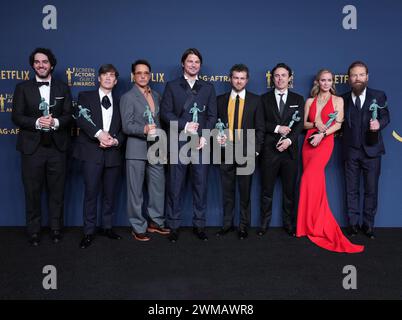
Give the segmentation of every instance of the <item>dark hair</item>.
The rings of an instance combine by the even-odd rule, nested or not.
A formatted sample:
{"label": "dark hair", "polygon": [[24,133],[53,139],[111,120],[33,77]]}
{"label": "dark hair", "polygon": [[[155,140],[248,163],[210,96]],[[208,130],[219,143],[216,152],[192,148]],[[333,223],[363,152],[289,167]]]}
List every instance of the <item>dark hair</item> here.
{"label": "dark hair", "polygon": [[114,72],[115,74],[116,79],[118,78],[119,74],[116,68],[111,64],[102,64],[98,71],[98,76],[102,75],[100,74],[105,74],[109,72]]}
{"label": "dark hair", "polygon": [[151,66],[149,62],[147,60],[143,59],[138,59],[140,60],[136,60],[132,65],[131,70],[134,75],[136,66],[142,64],[142,65],[146,65],[151,73]]}
{"label": "dark hair", "polygon": [[364,62],[360,61],[356,61],[354,62],[349,66],[348,71],[348,76],[350,76],[350,72],[352,68],[359,66],[360,67],[364,67],[366,71],[367,75],[368,73],[368,68],[366,64]]}
{"label": "dark hair", "polygon": [[271,71],[271,73],[273,76],[277,68],[283,68],[287,70],[289,74],[289,78],[290,77],[294,74],[293,73],[290,67],[284,63],[278,63]]}
{"label": "dark hair", "polygon": [[34,63],[34,58],[37,53],[40,53],[46,55],[50,63],[50,64],[53,68],[56,66],[57,62],[56,58],[52,51],[50,49],[44,48],[37,48],[30,54],[29,61],[29,62],[32,68]]}
{"label": "dark hair", "polygon": [[200,60],[201,65],[203,61],[201,53],[195,48],[188,48],[183,54],[181,60],[181,61],[183,65],[185,61],[190,54],[193,54],[196,55]]}
{"label": "dark hair", "polygon": [[235,72],[246,72],[247,76],[248,79],[249,77],[249,71],[248,67],[244,64],[234,64],[230,70],[230,77],[232,77],[234,71]]}

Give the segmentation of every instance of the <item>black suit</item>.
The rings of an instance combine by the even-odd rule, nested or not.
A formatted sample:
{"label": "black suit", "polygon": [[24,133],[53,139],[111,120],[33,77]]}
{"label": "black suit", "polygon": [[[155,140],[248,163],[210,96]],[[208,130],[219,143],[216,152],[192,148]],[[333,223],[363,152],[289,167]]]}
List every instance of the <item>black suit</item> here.
{"label": "black suit", "polygon": [[46,180],[48,195],[49,222],[51,230],[60,230],[62,226],[64,207],[64,187],[66,168],[66,152],[70,144],[72,113],[71,94],[67,85],[57,80],[52,77],[50,91],[50,105],[56,104],[50,110],[52,117],[59,120],[59,127],[46,132],[36,129],[36,122],[42,115],[39,105],[41,101],[40,91],[35,79],[26,81],[17,85],[14,93],[13,104],[12,120],[20,129],[17,141],[17,150],[21,152],[22,160],[22,177],[25,193],[27,227],[29,234],[39,233],[41,226],[41,194],[43,186]]}
{"label": "black suit", "polygon": [[98,131],[103,129],[103,123],[101,102],[98,90],[81,92],[78,97],[78,105],[90,110],[91,118],[95,126],[87,120],[81,116],[77,118],[77,125],[80,129],[79,134],[74,146],[73,156],[77,159],[81,160],[85,186],[84,207],[83,211],[84,219],[84,234],[89,235],[95,233],[97,218],[97,201],[101,186],[103,186],[102,199],[102,227],[109,230],[112,226],[112,219],[117,182],[120,175],[122,159],[121,148],[124,142],[124,137],[122,130],[118,98],[112,94],[113,102],[111,108],[113,108],[113,113],[109,130],[110,135],[118,140],[118,145],[107,148],[101,148],[99,140],[94,136]]}
{"label": "black suit", "polygon": [[381,133],[381,130],[387,126],[390,121],[388,108],[378,109],[378,120],[380,124],[380,129],[378,133],[378,143],[371,145],[367,143],[366,135],[369,130],[369,124],[372,113],[369,108],[375,98],[377,104],[383,107],[386,103],[387,99],[384,92],[367,88],[366,93],[366,97],[363,105],[360,110],[354,105],[350,91],[343,95],[344,102],[345,118],[343,125],[343,156],[345,163],[346,197],[350,225],[358,225],[360,218],[360,181],[361,175],[363,172],[364,187],[363,222],[364,226],[370,228],[374,228],[374,220],[377,209],[378,189],[378,184],[381,166],[381,157],[385,152],[384,144]]}
{"label": "black suit", "polygon": [[[220,166],[223,195],[223,201],[224,217],[223,228],[230,228],[233,224],[234,213],[236,194],[236,175],[238,180],[240,199],[240,219],[239,230],[246,230],[250,225],[251,210],[250,203],[251,184],[252,180],[252,174],[244,175],[237,174],[236,170],[245,165],[237,163],[235,157],[233,163],[225,163],[225,152],[222,152],[222,162]],[[237,145],[242,146],[242,150],[243,156],[247,156],[247,149],[250,148],[250,144],[254,144],[255,152],[247,157],[249,161],[255,161],[256,152],[260,153],[263,142],[264,132],[263,112],[260,97],[250,92],[246,91],[241,124],[242,133],[241,138],[244,143],[235,144],[233,149],[233,142],[228,142],[226,147],[230,153],[234,153]],[[228,108],[230,96],[230,91],[228,93],[218,96],[217,100],[218,112],[218,116],[224,124],[228,123]],[[255,139],[247,139],[247,129],[255,129]]]}
{"label": "black suit", "polygon": [[[274,187],[278,174],[281,178],[283,191],[282,210],[283,226],[287,228],[293,227],[293,222],[295,214],[295,194],[298,168],[298,138],[303,128],[304,106],[304,98],[298,94],[288,91],[288,94],[282,116],[280,114],[275,94],[275,89],[262,96],[266,132],[264,140],[264,145],[262,153],[262,185],[261,208],[261,228],[265,229],[269,227],[272,215],[272,204]],[[296,110],[301,120],[294,123],[288,136],[292,143],[286,151],[279,152],[276,147],[281,135],[274,132],[277,126],[288,126]]]}

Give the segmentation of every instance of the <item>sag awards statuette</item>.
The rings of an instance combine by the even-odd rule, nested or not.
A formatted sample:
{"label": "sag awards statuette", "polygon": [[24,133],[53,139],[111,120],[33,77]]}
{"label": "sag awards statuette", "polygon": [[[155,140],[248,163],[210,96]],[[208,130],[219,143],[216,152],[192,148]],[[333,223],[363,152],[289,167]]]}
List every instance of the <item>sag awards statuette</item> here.
{"label": "sag awards statuette", "polygon": [[197,103],[195,101],[194,104],[192,108],[190,109],[189,113],[192,113],[193,115],[192,122],[197,123],[198,123],[198,112],[204,112],[206,108],[205,104],[203,108],[201,111],[198,107]]}
{"label": "sag awards statuette", "polygon": [[[374,145],[378,143],[378,139],[379,131],[377,130],[368,130],[366,133],[366,141],[368,145]],[[378,114],[378,109],[382,109],[387,107],[387,102],[382,108],[381,106],[377,104],[377,100],[375,99],[373,99],[371,104],[369,107],[369,111],[372,111],[371,120],[377,120]]]}
{"label": "sag awards statuette", "polygon": [[[39,105],[39,110],[41,110],[44,117],[49,116],[50,112],[50,108],[54,107],[57,104],[49,105],[45,100],[45,98],[41,98],[41,101]],[[50,128],[41,128],[42,131],[50,131]]]}
{"label": "sag awards statuette", "polygon": [[96,127],[95,123],[93,122],[90,114],[90,110],[80,105],[78,105],[78,110],[79,108],[78,115],[76,118],[73,114],[73,118],[76,119],[82,116],[83,118],[94,126]]}
{"label": "sag awards statuette", "polygon": [[[220,118],[218,118],[218,122],[216,123],[215,128],[219,130],[218,135],[218,137],[222,138],[226,137],[224,131],[227,127],[228,126],[223,123]],[[220,144],[220,147],[225,147],[227,145],[226,142],[224,144]]]}
{"label": "sag awards statuette", "polygon": [[[293,128],[292,127],[295,122],[299,122],[301,119],[300,115],[299,117],[298,115],[299,111],[297,110],[293,113],[292,118],[292,119],[289,123],[289,128]],[[282,135],[284,136],[281,136],[277,144],[278,145],[285,139],[287,138],[287,135]]]}
{"label": "sag awards statuette", "polygon": [[[338,114],[338,112],[336,111],[333,113],[331,113],[327,116],[329,116],[329,119],[325,124],[326,129],[328,129],[336,118]],[[320,133],[320,131],[316,130],[308,139],[308,140],[311,145],[311,142],[314,137],[314,135],[316,135]]]}
{"label": "sag awards statuette", "polygon": [[[148,125],[152,125],[155,124],[154,117],[153,119],[153,114],[148,105],[145,106],[146,109],[143,115],[146,120]],[[155,137],[155,134],[151,134],[148,136],[152,137]]]}

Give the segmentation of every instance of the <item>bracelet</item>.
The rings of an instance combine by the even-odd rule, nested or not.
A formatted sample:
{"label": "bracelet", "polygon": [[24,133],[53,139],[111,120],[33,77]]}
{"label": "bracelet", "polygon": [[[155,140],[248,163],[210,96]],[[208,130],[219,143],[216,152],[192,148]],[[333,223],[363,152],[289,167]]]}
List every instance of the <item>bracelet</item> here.
{"label": "bracelet", "polygon": [[327,132],[325,130],[323,133],[323,137],[326,137],[327,136]]}

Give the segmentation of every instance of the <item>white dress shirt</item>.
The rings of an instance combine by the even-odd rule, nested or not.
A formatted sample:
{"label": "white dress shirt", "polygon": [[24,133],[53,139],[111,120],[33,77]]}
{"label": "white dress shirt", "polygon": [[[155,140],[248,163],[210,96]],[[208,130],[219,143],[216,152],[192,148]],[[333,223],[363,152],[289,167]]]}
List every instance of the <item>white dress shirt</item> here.
{"label": "white dress shirt", "polygon": [[[113,114],[113,100],[111,92],[107,95],[108,97],[110,101],[111,105],[108,109],[104,108],[101,104],[102,118],[103,122],[103,131],[108,132],[109,132]],[[98,90],[99,94],[100,102],[101,103],[103,98],[106,94],[99,88]],[[98,137],[102,130],[99,130],[95,135],[96,139]]]}
{"label": "white dress shirt", "polygon": [[[361,104],[361,108],[363,107],[366,97],[366,92],[367,88],[365,88],[361,94],[359,96]],[[357,97],[353,92],[352,90],[352,99],[354,104],[355,104],[356,98]]]}
{"label": "white dress shirt", "polygon": [[[51,101],[50,100],[51,77],[50,76],[49,80],[45,80],[45,81],[37,76],[35,76],[37,82],[49,82],[49,85],[43,85],[39,87],[39,91],[41,98],[44,98],[46,103],[48,103],[49,106],[52,105]],[[59,126],[59,122],[58,119],[54,118],[54,126],[50,127],[52,128],[50,129],[57,130]],[[40,130],[41,129],[41,125],[39,123],[39,117],[36,121],[35,125],[36,129]],[[50,113],[52,113],[51,110],[50,108]],[[55,101],[53,101],[53,103],[54,105]]]}

